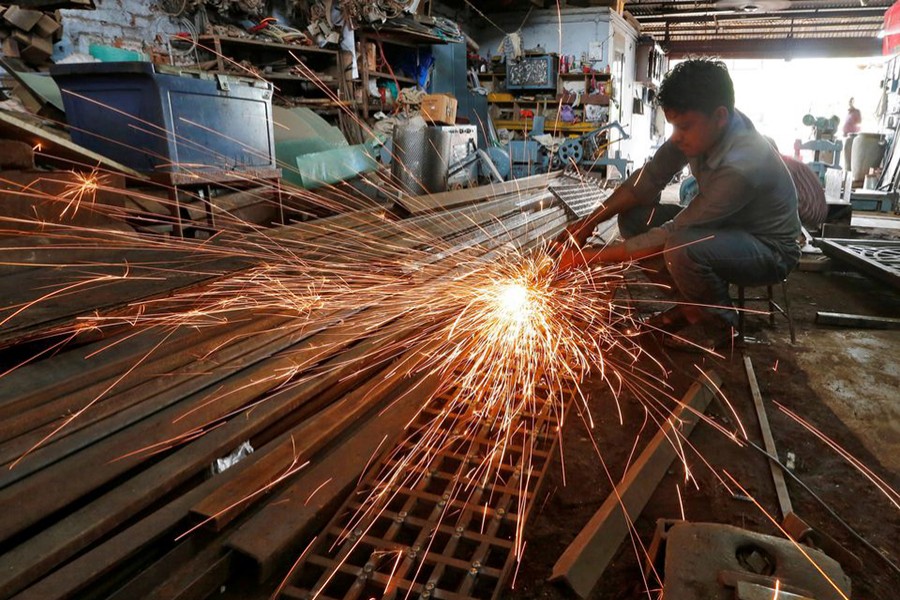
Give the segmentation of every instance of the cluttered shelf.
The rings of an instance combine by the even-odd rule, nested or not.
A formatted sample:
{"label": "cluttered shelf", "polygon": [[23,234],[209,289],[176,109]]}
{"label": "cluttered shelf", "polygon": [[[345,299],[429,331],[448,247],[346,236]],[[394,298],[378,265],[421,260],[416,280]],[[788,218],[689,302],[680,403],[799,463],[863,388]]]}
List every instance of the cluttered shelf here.
{"label": "cluttered shelf", "polygon": [[320,85],[324,85],[328,87],[334,87],[337,85],[334,79],[329,76],[316,74],[314,78],[298,74],[283,72],[263,72],[259,75],[264,79],[269,80],[290,81],[313,82]]}
{"label": "cluttered shelf", "polygon": [[[550,132],[573,133],[581,134],[593,131],[598,127],[599,123],[588,122],[572,123],[568,123],[560,121],[547,120],[544,124],[544,131]],[[531,131],[534,125],[534,119],[523,119],[521,120],[493,120],[494,126],[498,129],[505,129],[513,131],[521,131],[526,132]]]}
{"label": "cluttered shelf", "polygon": [[593,77],[601,79],[609,79],[611,75],[605,72],[590,71],[588,72],[578,72],[560,73],[558,78],[565,80],[581,81],[587,77]]}
{"label": "cluttered shelf", "polygon": [[368,71],[368,77],[391,79],[400,82],[410,84],[416,84],[416,80],[410,77],[402,76],[380,71]]}
{"label": "cluttered shelf", "polygon": [[[205,53],[213,55],[214,69],[220,73],[250,74],[269,81],[311,83],[316,87],[335,88],[339,85],[335,76],[337,71],[338,55],[336,51],[312,46],[246,38],[242,38],[208,34],[197,37],[197,47]],[[253,68],[246,67],[248,62],[252,64]]]}
{"label": "cluttered shelf", "polygon": [[[241,38],[213,35],[202,35],[198,37],[198,43],[202,48],[211,49],[215,48],[217,43],[222,45],[235,46],[245,46],[294,51],[306,54],[317,54],[330,57],[336,60],[337,54],[336,50],[325,49],[306,45],[264,41],[250,38]],[[206,45],[206,43],[212,44],[212,47]]]}
{"label": "cluttered shelf", "polygon": [[360,30],[359,32],[367,41],[387,43],[400,46],[415,47],[423,45],[442,44],[447,44],[447,39],[434,35],[402,29],[368,27]]}

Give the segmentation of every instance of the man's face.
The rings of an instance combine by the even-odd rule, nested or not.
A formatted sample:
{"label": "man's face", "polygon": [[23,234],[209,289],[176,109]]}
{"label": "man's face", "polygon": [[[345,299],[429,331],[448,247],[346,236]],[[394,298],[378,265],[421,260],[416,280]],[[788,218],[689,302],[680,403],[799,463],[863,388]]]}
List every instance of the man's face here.
{"label": "man's face", "polygon": [[704,155],[722,137],[728,124],[729,118],[728,110],[724,107],[719,107],[710,115],[695,110],[679,111],[665,108],[664,113],[667,120],[673,127],[673,132],[670,139],[687,157],[692,158]]}

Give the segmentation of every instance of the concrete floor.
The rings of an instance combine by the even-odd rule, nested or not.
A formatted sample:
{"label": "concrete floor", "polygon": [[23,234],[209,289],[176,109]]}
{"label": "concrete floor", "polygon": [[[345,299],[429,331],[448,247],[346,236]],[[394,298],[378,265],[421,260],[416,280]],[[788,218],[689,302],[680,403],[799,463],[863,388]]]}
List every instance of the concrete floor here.
{"label": "concrete floor", "polygon": [[811,329],[802,333],[795,352],[799,364],[807,374],[809,384],[819,397],[857,436],[860,441],[881,463],[889,473],[900,474],[900,391],[900,331],[879,331]]}

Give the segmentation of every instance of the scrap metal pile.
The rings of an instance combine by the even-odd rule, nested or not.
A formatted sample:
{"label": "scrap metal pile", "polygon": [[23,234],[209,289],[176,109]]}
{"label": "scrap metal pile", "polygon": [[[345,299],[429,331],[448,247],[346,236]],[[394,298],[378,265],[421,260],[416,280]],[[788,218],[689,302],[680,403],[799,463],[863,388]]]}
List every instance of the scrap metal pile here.
{"label": "scrap metal pile", "polygon": [[[249,564],[258,582],[284,575],[343,497],[370,465],[405,460],[393,443],[412,444],[428,431],[403,430],[417,414],[418,423],[456,410],[450,433],[472,426],[473,449],[463,450],[451,440],[436,446],[440,461],[407,466],[418,475],[413,481],[369,480],[369,486],[405,494],[401,509],[379,504],[376,519],[393,520],[391,557],[384,559],[383,548],[370,549],[378,564],[349,562],[347,569],[371,572],[402,568],[398,581],[418,594],[438,584],[479,598],[508,576],[528,505],[553,449],[559,389],[527,390],[528,407],[514,416],[531,424],[524,439],[510,437],[501,452],[481,465],[493,492],[457,499],[460,477],[472,470],[505,407],[477,416],[445,401],[468,384],[465,361],[435,362],[447,352],[446,321],[463,328],[460,314],[446,315],[428,290],[452,291],[481,265],[494,265],[511,252],[524,252],[560,230],[569,218],[546,188],[555,178],[543,176],[516,183],[408,200],[413,215],[399,221],[378,207],[250,234],[222,233],[208,242],[177,241],[97,229],[49,228],[46,238],[26,237],[4,244],[5,279],[9,290],[0,315],[7,373],[0,379],[1,499],[11,509],[0,514],[0,589],[2,598],[199,598],[218,590]],[[471,527],[455,522],[447,534],[463,547],[486,543],[495,549],[465,584],[457,579],[458,559],[417,578],[432,518],[451,506],[469,506]],[[396,266],[397,254],[417,257],[399,277],[425,296],[398,300],[396,312],[369,303],[383,295],[353,292],[354,302],[331,301],[336,287],[367,263],[372,286]],[[271,265],[276,250],[292,257],[296,269],[325,264],[302,290],[285,285],[291,269]],[[505,489],[487,475],[497,470],[512,478]],[[34,356],[23,360],[22,347],[36,341]],[[476,379],[466,398],[483,393]],[[482,529],[483,514],[489,514],[495,525]],[[416,539],[407,539],[409,526],[419,530]],[[437,278],[446,280],[444,287],[428,287]],[[322,534],[341,537],[339,526]]]}

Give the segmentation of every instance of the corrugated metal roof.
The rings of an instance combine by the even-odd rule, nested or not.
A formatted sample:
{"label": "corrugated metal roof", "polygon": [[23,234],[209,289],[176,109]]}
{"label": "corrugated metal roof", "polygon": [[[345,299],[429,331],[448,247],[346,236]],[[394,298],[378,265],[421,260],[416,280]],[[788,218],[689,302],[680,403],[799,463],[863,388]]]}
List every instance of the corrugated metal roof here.
{"label": "corrugated metal roof", "polygon": [[[642,34],[650,35],[675,55],[702,52],[713,52],[723,55],[777,55],[780,51],[798,55],[852,55],[877,54],[884,15],[894,0],[858,0],[850,2],[759,0],[679,1],[633,0],[624,4],[640,25]],[[753,41],[760,42],[758,49],[751,46]]]}

